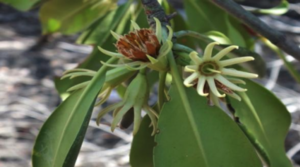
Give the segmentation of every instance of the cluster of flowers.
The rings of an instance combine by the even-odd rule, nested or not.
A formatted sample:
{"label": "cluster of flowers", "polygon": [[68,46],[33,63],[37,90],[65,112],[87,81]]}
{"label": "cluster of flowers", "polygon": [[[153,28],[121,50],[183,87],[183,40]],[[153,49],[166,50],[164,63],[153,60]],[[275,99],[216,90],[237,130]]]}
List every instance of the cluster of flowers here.
{"label": "cluster of flowers", "polygon": [[[151,120],[151,126],[153,126],[153,136],[156,132],[158,115],[153,108],[148,105],[149,87],[145,73],[145,69],[149,68],[153,70],[162,71],[167,71],[168,67],[167,54],[172,51],[172,41],[173,33],[172,29],[168,27],[169,33],[167,39],[163,39],[161,22],[155,18],[156,23],[156,27],[155,31],[151,29],[141,29],[134,21],[132,24],[134,30],[126,35],[122,36],[114,32],[110,32],[117,40],[116,44],[117,52],[111,52],[99,47],[100,51],[108,56],[117,57],[119,60],[117,64],[110,64],[102,62],[105,66],[115,67],[108,72],[105,84],[99,96],[102,99],[95,105],[99,105],[106,101],[109,96],[111,91],[129,78],[136,75],[132,81],[127,88],[122,101],[111,105],[103,109],[99,114],[97,120],[98,125],[103,116],[112,110],[114,118],[111,126],[112,132],[117,126],[127,112],[133,111],[134,115],[134,127],[133,134],[137,133],[141,122],[141,114],[144,110]],[[183,83],[188,87],[195,87],[199,95],[207,97],[210,103],[219,107],[219,100],[223,98],[227,95],[232,97],[240,101],[241,99],[236,92],[242,92],[247,90],[237,85],[246,83],[237,77],[246,78],[254,78],[259,77],[255,74],[236,70],[227,67],[229,66],[253,60],[255,59],[249,56],[220,60],[234,49],[238,49],[238,46],[230,46],[221,50],[216,55],[212,56],[213,49],[217,42],[212,42],[205,48],[203,56],[194,51],[189,54],[190,64],[184,67],[186,72],[191,72],[192,74],[186,78]],[[78,76],[78,71],[81,75],[92,76],[96,73],[85,69],[75,69],[68,72],[63,78],[70,77],[72,78]],[[74,90],[86,86],[89,82],[86,82],[69,89]],[[139,69],[140,71],[137,75],[135,74]]]}

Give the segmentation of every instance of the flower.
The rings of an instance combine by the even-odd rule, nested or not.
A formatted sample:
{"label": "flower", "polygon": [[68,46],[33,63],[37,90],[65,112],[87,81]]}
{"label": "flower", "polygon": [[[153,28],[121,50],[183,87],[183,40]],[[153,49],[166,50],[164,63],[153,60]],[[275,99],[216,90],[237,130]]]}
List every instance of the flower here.
{"label": "flower", "polygon": [[119,53],[120,53],[126,57],[134,61],[141,61],[146,62],[150,60],[147,58],[147,54],[148,55],[155,58],[158,56],[159,50],[161,46],[159,41],[154,32],[152,29],[142,29],[131,32],[123,37],[120,37],[116,44],[117,49]]}
{"label": "flower", "polygon": [[[254,60],[254,58],[250,56],[234,58],[229,59],[225,60],[221,60],[224,56],[233,50],[238,48],[238,46],[233,45],[226,48],[222,50],[214,56],[212,56],[213,47],[219,44],[216,42],[211,42],[205,49],[204,54],[202,58],[199,57],[197,52],[191,52],[189,56],[192,61],[192,65],[185,66],[185,71],[193,73],[184,80],[184,85],[188,87],[196,85],[196,88],[199,95],[203,96],[207,96],[213,104],[219,106],[218,98],[224,98],[226,94],[240,101],[242,99],[233,91],[242,92],[248,90],[236,85],[237,84],[245,84],[245,82],[234,77],[247,78],[256,78],[259,76],[256,74],[240,71],[234,69],[228,68],[228,66]],[[219,93],[220,90],[224,94]]]}
{"label": "flower", "polygon": [[118,40],[115,45],[117,49],[118,53],[108,51],[104,49],[99,46],[99,50],[103,53],[109,56],[116,57],[120,58],[123,62],[122,64],[109,64],[102,61],[102,64],[112,67],[120,67],[124,66],[131,70],[138,70],[147,67],[154,69],[154,70],[165,71],[167,70],[167,59],[166,55],[170,52],[173,45],[171,41],[173,35],[173,31],[168,25],[167,27],[169,31],[168,38],[163,40],[163,35],[161,24],[158,19],[154,18],[156,22],[156,28],[155,33],[152,29],[148,29],[144,28],[142,29],[133,21],[131,22],[133,26],[134,30],[126,35],[122,36],[112,31],[111,32],[113,36]]}
{"label": "flower", "polygon": [[153,130],[152,134],[153,136],[156,132],[157,126],[157,121],[158,115],[148,104],[149,91],[148,88],[147,80],[145,75],[141,73],[139,73],[129,85],[121,102],[109,105],[100,112],[97,117],[97,124],[99,125],[101,118],[110,111],[114,110],[113,113],[113,118],[114,116],[111,126],[111,130],[114,131],[114,130],[125,115],[126,113],[131,112],[132,112],[133,109],[134,117],[133,122],[134,120],[133,134],[136,134],[138,132],[141,121],[142,110],[144,110],[147,114],[151,120],[151,125],[153,126]]}

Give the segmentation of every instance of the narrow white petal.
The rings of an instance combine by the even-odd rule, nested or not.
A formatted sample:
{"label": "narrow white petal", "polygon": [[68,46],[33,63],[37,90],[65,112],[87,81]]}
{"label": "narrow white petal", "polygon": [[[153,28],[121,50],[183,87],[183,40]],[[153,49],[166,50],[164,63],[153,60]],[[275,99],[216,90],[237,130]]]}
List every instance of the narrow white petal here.
{"label": "narrow white petal", "polygon": [[236,70],[234,69],[229,69],[223,68],[222,70],[222,74],[232,76],[246,78],[256,78],[259,76],[256,74],[250,73]]}
{"label": "narrow white petal", "polygon": [[213,42],[209,44],[208,44],[205,49],[204,53],[203,58],[204,61],[210,59],[212,54],[213,48],[214,46],[220,44],[217,42]]}
{"label": "narrow white petal", "polygon": [[241,101],[241,100],[240,96],[235,93],[231,93],[233,94],[226,94],[229,96],[236,99],[236,100]]}
{"label": "narrow white petal", "polygon": [[195,62],[196,65],[200,65],[198,64],[202,63],[202,59],[199,57],[197,52],[194,51],[190,53],[189,56],[193,62]]}
{"label": "narrow white petal", "polygon": [[208,94],[209,93],[204,93],[203,89],[204,91],[204,89],[206,78],[205,76],[201,76],[198,81],[197,87],[197,91],[199,95],[203,96],[207,96]]}
{"label": "narrow white petal", "polygon": [[221,75],[216,75],[215,78],[217,80],[221,83],[228,87],[229,88],[236,91],[247,91],[247,89],[242,88],[232,83],[224,77]]}
{"label": "narrow white petal", "polygon": [[223,49],[212,58],[215,60],[219,60],[229,53],[230,52],[235,49],[238,49],[238,46],[234,45],[228,47],[224,49]]}
{"label": "narrow white petal", "polygon": [[212,77],[207,77],[207,81],[210,89],[213,93],[215,95],[218,97],[225,97],[225,94],[220,94],[217,89],[215,83],[214,78]]}
{"label": "narrow white petal", "polygon": [[210,91],[210,100],[212,103],[214,105],[218,107],[220,107],[220,105],[218,97],[214,94],[213,95],[212,91]]}
{"label": "narrow white petal", "polygon": [[113,57],[122,58],[124,57],[122,54],[108,51],[104,49],[99,46],[98,45],[98,49],[103,53],[106,55]]}
{"label": "narrow white petal", "polygon": [[228,78],[227,76],[227,79],[231,82],[235,84],[244,84],[245,86],[246,82],[240,79],[232,78]]}
{"label": "narrow white petal", "polygon": [[131,23],[134,29],[136,30],[140,30],[140,27],[139,26],[135,21],[131,20]]}
{"label": "narrow white petal", "polygon": [[213,69],[207,69],[210,71],[216,73],[221,73],[221,71]]}
{"label": "narrow white petal", "polygon": [[248,57],[242,57],[234,58],[226,60],[220,61],[220,65],[223,66],[223,67],[232,65],[242,63],[249,61],[255,60],[254,59],[254,58],[250,56],[246,56]]}
{"label": "narrow white petal", "polygon": [[194,65],[187,65],[186,67],[185,65],[184,71],[189,72],[195,72],[198,68],[198,66]]}
{"label": "narrow white petal", "polygon": [[194,73],[192,74],[184,80],[184,85],[188,87],[193,86],[193,84],[191,84],[194,80],[198,78],[198,74],[196,73]]}

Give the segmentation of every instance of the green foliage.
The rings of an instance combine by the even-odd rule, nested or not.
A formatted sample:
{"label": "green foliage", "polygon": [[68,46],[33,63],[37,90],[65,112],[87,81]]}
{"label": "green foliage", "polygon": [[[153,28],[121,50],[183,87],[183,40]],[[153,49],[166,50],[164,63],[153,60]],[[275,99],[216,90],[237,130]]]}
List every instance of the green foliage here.
{"label": "green foliage", "polygon": [[82,111],[77,109],[83,94],[84,89],[81,90],[73,94],[63,103],[55,110],[44,124],[40,131],[38,136],[33,150],[32,159],[33,166],[55,167],[56,166],[74,166],[82,141],[83,141],[85,132],[88,126],[89,121],[93,108],[90,101],[84,105],[80,105],[80,109],[86,110],[88,112],[80,112]]}
{"label": "green foliage", "polygon": [[151,121],[148,116],[147,116],[143,118],[143,119],[140,126],[140,130],[138,132],[134,137],[131,148],[130,157],[130,163],[132,167],[153,167],[153,149],[155,145],[154,138],[154,136],[151,136],[152,130],[149,126],[151,122]]}
{"label": "green foliage", "polygon": [[[205,98],[201,97],[192,89],[185,89],[192,112],[196,123],[196,127],[192,127],[191,123],[186,114],[184,106],[177,88],[173,85],[169,93],[171,100],[165,104],[161,112],[158,125],[160,130],[155,139],[157,145],[154,150],[154,158],[155,166],[160,167],[168,166],[177,167],[189,166],[194,167],[198,166],[205,167],[230,166],[239,166],[248,167],[261,166],[261,163],[250,143],[236,124],[221,110],[216,107],[211,107],[207,105],[207,101]],[[196,128],[198,133],[196,133],[191,129]]]}
{"label": "green foliage", "polygon": [[[251,56],[256,60],[248,62],[247,62],[241,65],[247,70],[247,71],[255,73],[259,75],[259,77],[264,77],[266,72],[266,64],[265,62],[260,55],[255,52],[252,51],[248,49],[243,47],[239,47],[239,49],[231,51],[233,52],[229,54],[229,56],[238,57],[247,56]],[[229,45],[223,45],[223,47],[227,46]]]}
{"label": "green foliage", "polygon": [[98,20],[85,31],[82,34],[77,41],[77,43],[82,44],[96,44],[101,46],[102,45],[107,42],[107,38],[111,37],[110,31],[114,31],[114,30],[118,29],[118,33],[122,33],[123,32],[125,27],[129,20],[129,15],[130,17],[128,10],[130,6],[130,2],[126,4],[121,6],[107,14],[105,17],[101,18]]}
{"label": "green foliage", "polygon": [[0,2],[10,5],[15,8],[19,10],[25,11],[30,9],[36,4],[42,0],[0,0]]}
{"label": "green foliage", "polygon": [[291,122],[291,117],[285,106],[281,103],[277,97],[265,88],[254,82],[250,80],[247,80],[247,94],[243,93],[242,100],[243,101],[239,102],[232,100],[231,101],[236,112],[236,116],[238,116],[242,125],[242,129],[244,130],[248,137],[255,146],[266,162],[268,164],[272,167],[287,167],[291,166],[291,162],[286,157],[284,148],[283,144]]}
{"label": "green foliage", "polygon": [[90,84],[86,88],[74,93],[56,109],[45,123],[41,129],[36,141],[33,151],[32,160],[33,166],[37,167],[41,166],[46,167],[69,166],[74,166],[78,154],[91,116],[95,99],[99,91],[100,91],[105,80],[105,75],[107,68],[103,67],[92,80]]}
{"label": "green foliage", "polygon": [[189,24],[189,28],[200,33],[205,33],[212,30],[221,32],[230,38],[233,44],[237,44],[240,46],[246,46],[246,39],[244,38],[249,38],[249,37],[243,28],[241,23],[239,23],[235,20],[230,17],[226,12],[210,3],[209,1],[201,0],[190,0],[188,1],[184,1],[184,5],[185,9],[188,19],[187,23]]}
{"label": "green foliage", "polygon": [[[160,48],[154,48],[155,39],[149,31],[146,37],[138,33],[139,38],[135,38],[134,33],[128,34],[119,47],[137,57],[146,55],[150,62],[142,62],[131,58],[123,59],[125,54],[115,53],[109,54],[116,57],[111,59],[103,53],[98,50],[97,45],[111,52],[116,51],[115,40],[110,31],[116,32],[115,38],[123,38],[133,27],[137,28],[134,32],[141,31],[136,27],[148,28],[148,21],[153,27],[161,22],[153,20],[153,11],[155,7],[147,8],[146,15],[141,4],[130,0],[120,6],[115,0],[0,0],[2,2],[24,11],[40,5],[40,18],[44,34],[58,33],[67,34],[81,33],[76,43],[95,46],[92,52],[82,63],[78,64],[78,68],[96,71],[89,77],[83,76],[73,79],[55,79],[55,87],[65,100],[59,106],[46,121],[40,131],[33,150],[32,163],[34,167],[47,167],[74,166],[96,101],[98,96],[105,100],[109,93],[102,92],[110,85],[106,79],[112,78],[118,81],[111,89],[115,88],[123,99],[122,103],[127,104],[128,99],[138,99],[144,101],[138,105],[132,101],[131,105],[125,109],[121,109],[119,104],[106,108],[102,116],[113,108],[113,129],[117,127],[117,123],[127,111],[134,109],[134,126],[135,132],[130,155],[130,162],[133,167],[195,167],[199,166],[208,167],[259,167],[264,163],[270,167],[290,167],[291,163],[285,155],[283,144],[290,122],[290,117],[284,105],[268,90],[250,80],[246,80],[246,85],[239,87],[245,81],[239,80],[228,81],[223,79],[220,84],[209,78],[225,72],[223,68],[212,68],[222,63],[229,64],[234,62],[230,68],[242,71],[226,70],[236,77],[257,76],[243,71],[246,70],[264,76],[266,70],[264,61],[258,53],[253,52],[254,40],[253,35],[243,24],[209,1],[201,0],[189,0],[183,2],[187,18],[176,16],[170,20],[172,28],[168,27],[157,28],[157,32],[162,32],[162,36],[154,36],[162,41],[157,42]],[[191,62],[204,63],[207,59],[211,60],[205,67],[210,76],[200,75],[206,77],[205,81],[201,83],[199,78],[200,74],[183,84],[183,79],[187,80],[183,67],[191,67]],[[205,46],[214,41],[220,42],[214,49],[227,55],[219,61],[204,56],[209,52],[213,52],[213,48],[203,53]],[[272,9],[260,9],[252,11],[267,14],[282,14],[288,10],[288,3],[284,0],[280,5]],[[155,87],[158,82],[158,96],[156,111],[146,103],[151,89]],[[138,86],[130,86],[130,97],[126,96],[127,89],[130,84],[124,81],[137,79],[137,70],[143,77],[143,85],[148,85],[145,90]],[[230,118],[222,109],[207,103],[218,105],[220,100],[232,106],[231,110],[240,122]],[[164,0],[161,7],[169,14],[177,11]],[[165,68],[159,70],[147,68],[163,59]],[[160,59],[148,55],[147,50],[164,51]],[[69,88],[85,82],[89,83],[84,88],[70,92],[66,92]],[[233,97],[235,92],[241,96],[241,101],[230,98],[223,98],[219,91]],[[119,68],[120,76],[113,73],[107,72],[109,67]],[[295,70],[288,64],[287,66],[295,78],[299,78]],[[174,36],[171,41],[167,41],[168,34],[173,31],[177,31]],[[140,124],[142,108],[146,111],[149,116],[145,116]],[[285,61],[282,51],[276,48],[275,52]],[[136,68],[143,63],[148,65],[141,68]],[[166,18],[155,15],[161,21]],[[204,66],[199,66],[198,70],[199,74]],[[155,135],[157,123],[158,118],[158,131]],[[203,55],[200,62],[198,55]],[[244,93],[243,87],[249,90]],[[273,45],[267,45],[274,50]],[[211,87],[211,80],[215,88]],[[103,67],[100,61],[105,62]],[[242,61],[247,63],[239,65]],[[138,23],[130,23],[131,20]],[[256,61],[246,62],[254,59]]]}
{"label": "green foliage", "polygon": [[[126,25],[125,26],[126,22],[121,22],[122,17],[127,11],[130,6],[130,2],[110,12],[104,17],[100,18],[86,30],[82,34],[77,41],[80,44],[95,44],[104,48],[113,49],[115,47],[111,44],[115,42],[115,40],[110,34],[110,30],[114,30],[118,29],[120,34],[129,28],[125,29]],[[102,64],[101,65],[100,61],[107,61],[108,57],[99,51],[96,46],[93,51],[77,68],[85,68],[87,69],[96,70],[100,68]],[[60,78],[55,78],[55,86],[58,91],[62,97],[68,96],[67,89],[73,86],[88,80],[91,79],[88,77],[79,77],[81,78],[76,78],[72,80],[68,79],[61,80]],[[114,19],[114,22],[111,20]]]}
{"label": "green foliage", "polygon": [[42,23],[43,33],[52,33],[58,31],[65,34],[70,34],[75,33],[82,30],[86,28],[95,21],[99,18],[103,16],[109,11],[116,7],[116,0],[107,1],[103,0],[99,1],[93,0],[52,0],[47,2],[40,8],[40,18]]}

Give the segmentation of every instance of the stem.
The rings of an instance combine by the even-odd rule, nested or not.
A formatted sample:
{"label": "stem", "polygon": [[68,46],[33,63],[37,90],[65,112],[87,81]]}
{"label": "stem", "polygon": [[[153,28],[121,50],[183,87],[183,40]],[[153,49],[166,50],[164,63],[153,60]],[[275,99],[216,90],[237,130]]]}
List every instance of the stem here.
{"label": "stem", "polygon": [[183,30],[179,31],[175,33],[174,32],[174,36],[176,36],[178,38],[185,36],[188,36],[196,38],[204,41],[208,43],[210,42],[214,42],[213,40],[206,36],[197,32],[188,30]]}
{"label": "stem", "polygon": [[[199,39],[207,43],[210,43],[215,41],[206,36],[197,32],[188,30],[181,30],[183,31],[179,31],[173,34],[178,38],[183,37],[183,36],[187,36],[194,37],[194,38]],[[188,51],[188,47],[184,46],[183,45],[179,46],[175,44],[174,50],[177,50],[175,49],[181,50],[186,52]],[[225,48],[219,45],[216,45],[215,48],[216,49],[219,51],[223,50]],[[228,53],[228,55],[231,55],[232,55],[232,58],[233,57],[237,57],[239,56],[234,56],[233,53]],[[185,47],[187,48],[184,48]]]}
{"label": "stem", "polygon": [[183,66],[190,65],[191,60],[189,56],[189,53],[177,51],[173,51],[174,56],[175,54],[177,64],[180,64],[178,65]]}
{"label": "stem", "polygon": [[147,70],[148,69],[144,68],[140,70],[139,73],[145,75]]}
{"label": "stem", "polygon": [[160,5],[157,0],[141,0],[143,7],[147,16],[148,24],[154,28],[155,24],[154,17],[161,21],[163,27],[164,27],[169,24],[169,22],[168,17],[163,9]]}
{"label": "stem", "polygon": [[[203,155],[205,166],[209,167],[207,160],[205,152],[203,147],[202,146],[202,142],[199,131],[198,132],[196,121],[189,103],[188,99],[182,79],[181,74],[178,69],[172,51],[171,51],[166,55],[167,57],[170,65],[170,69],[175,85],[176,86],[180,96],[182,102],[190,124],[191,128],[194,133],[199,149]],[[159,19],[163,23],[163,40],[167,39],[167,31],[166,26],[168,22],[167,16],[162,8],[157,1],[158,0],[141,0],[143,4],[145,10],[148,17],[148,22],[151,24],[153,17],[155,17]],[[155,15],[158,14],[162,16]]]}
{"label": "stem", "polygon": [[168,72],[160,72],[159,75],[159,80],[158,95],[158,104],[159,112],[162,108],[163,104],[164,103],[166,98],[165,97],[164,88],[165,90],[165,84],[167,73]]}
{"label": "stem", "polygon": [[300,77],[297,71],[292,65],[286,58],[286,57],[282,51],[277,47],[274,45],[269,41],[263,38],[262,37],[261,41],[272,50],[283,60],[285,66],[295,80],[299,83],[300,83]]}
{"label": "stem", "polygon": [[[181,30],[183,31],[179,31],[173,34],[178,38],[185,36],[188,36],[193,37],[197,39],[199,39],[207,43],[210,43],[215,41],[206,36],[197,32],[188,30]],[[174,48],[174,50],[178,49],[179,50],[188,51],[188,47],[184,46],[183,45],[179,46],[175,44],[173,48]],[[223,49],[224,49],[224,48],[218,45],[216,45],[215,48],[219,51]],[[233,53],[229,53],[229,55],[231,54]]]}
{"label": "stem", "polygon": [[299,61],[300,61],[300,50],[297,44],[293,41],[285,36],[285,34],[273,29],[256,17],[256,16],[242,8],[242,7],[233,1],[231,0],[211,0],[211,2],[218,6],[249,27],[260,34],[268,39],[274,44],[280,48],[284,51],[292,56]]}
{"label": "stem", "polygon": [[193,50],[193,49],[188,47],[184,45],[178,44],[177,43],[175,44],[174,45],[172,49],[176,51],[180,51],[184,52],[189,53],[195,50]]}

